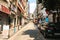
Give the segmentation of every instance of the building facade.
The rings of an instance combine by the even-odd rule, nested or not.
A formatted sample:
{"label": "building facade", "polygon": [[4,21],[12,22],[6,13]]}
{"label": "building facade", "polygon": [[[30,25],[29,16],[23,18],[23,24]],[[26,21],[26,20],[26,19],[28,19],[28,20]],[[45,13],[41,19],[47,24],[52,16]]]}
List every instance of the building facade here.
{"label": "building facade", "polygon": [[[24,25],[25,22],[27,18],[27,8],[28,10],[27,5],[27,1],[29,0],[0,0],[0,22],[1,28],[0,28],[2,32],[3,30],[3,25],[4,25],[8,24],[10,29],[13,28],[14,28],[14,34],[16,31],[16,27],[18,27],[18,30],[20,25]],[[10,33],[10,32],[9,31],[9,33]]]}
{"label": "building facade", "polygon": [[0,0],[0,22],[1,28],[0,28],[2,32],[3,30],[3,26],[5,25],[9,25],[9,15],[11,14],[9,9],[9,5],[7,1]]}

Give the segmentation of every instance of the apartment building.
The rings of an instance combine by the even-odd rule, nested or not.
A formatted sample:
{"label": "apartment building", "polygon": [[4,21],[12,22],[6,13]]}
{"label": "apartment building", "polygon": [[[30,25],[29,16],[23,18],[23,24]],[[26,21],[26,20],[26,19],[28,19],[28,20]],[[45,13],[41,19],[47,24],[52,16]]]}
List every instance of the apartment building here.
{"label": "apartment building", "polygon": [[15,33],[17,29],[16,28],[17,26],[19,31],[19,26],[20,26],[24,25],[25,21],[26,17],[27,19],[26,13],[27,15],[27,5],[26,7],[27,3],[27,0],[10,0],[10,4],[9,2],[10,6],[9,8],[11,12],[10,19],[10,28],[14,28],[13,32]]}
{"label": "apartment building", "polygon": [[[7,25],[5,24],[9,25],[10,30],[12,28],[14,28],[14,33],[15,31],[15,27],[17,27],[21,25],[24,25],[25,21],[25,20],[27,17],[27,8],[28,10],[27,5],[27,1],[29,0],[0,0],[0,22],[1,28],[0,28],[2,32],[3,28],[3,25]],[[9,33],[10,33],[10,32],[9,31]]]}
{"label": "apartment building", "polygon": [[25,22],[27,17],[27,1],[29,0],[20,0],[18,3],[18,8],[20,9],[23,16],[21,24],[24,25]]}
{"label": "apartment building", "polygon": [[9,15],[11,14],[9,9],[9,5],[7,1],[5,0],[0,0],[0,22],[1,28],[0,28],[2,32],[3,28],[3,25],[7,25],[5,24],[9,25]]}

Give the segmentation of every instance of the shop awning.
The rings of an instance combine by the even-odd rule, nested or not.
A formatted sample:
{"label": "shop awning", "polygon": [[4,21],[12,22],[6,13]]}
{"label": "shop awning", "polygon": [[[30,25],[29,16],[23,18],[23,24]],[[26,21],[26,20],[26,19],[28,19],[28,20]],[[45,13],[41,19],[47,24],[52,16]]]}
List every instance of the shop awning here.
{"label": "shop awning", "polygon": [[2,5],[0,5],[0,11],[1,11],[7,14],[11,14],[9,9]]}

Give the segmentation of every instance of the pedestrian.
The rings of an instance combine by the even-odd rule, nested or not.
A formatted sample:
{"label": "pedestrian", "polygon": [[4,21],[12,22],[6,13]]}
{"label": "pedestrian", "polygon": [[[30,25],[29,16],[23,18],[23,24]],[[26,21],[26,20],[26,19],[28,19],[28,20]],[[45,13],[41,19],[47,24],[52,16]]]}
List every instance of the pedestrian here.
{"label": "pedestrian", "polygon": [[45,22],[46,27],[47,26],[49,21],[48,15],[47,17],[46,15]]}
{"label": "pedestrian", "polygon": [[34,25],[37,29],[38,27],[38,19],[36,17],[34,20]]}
{"label": "pedestrian", "polygon": [[41,12],[38,16],[38,29],[40,27],[41,23]]}
{"label": "pedestrian", "polygon": [[38,21],[38,19],[36,17],[34,20],[34,24],[37,25]]}

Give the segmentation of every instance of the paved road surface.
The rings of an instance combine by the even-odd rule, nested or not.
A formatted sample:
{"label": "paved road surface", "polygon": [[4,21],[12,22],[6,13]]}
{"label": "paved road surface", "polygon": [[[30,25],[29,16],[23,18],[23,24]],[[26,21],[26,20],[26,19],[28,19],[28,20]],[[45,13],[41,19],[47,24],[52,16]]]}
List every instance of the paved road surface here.
{"label": "paved road surface", "polygon": [[[16,38],[14,38],[14,40],[57,40],[57,39],[54,38],[54,39],[53,38],[45,39],[42,34],[39,32],[38,28],[36,26],[34,26],[34,23],[31,22],[22,28],[20,31],[22,31],[16,36]],[[58,40],[60,40],[59,38]]]}
{"label": "paved road surface", "polygon": [[25,27],[21,29],[22,31],[18,34],[14,40],[46,40],[44,38],[39,31],[35,25],[34,27],[34,23],[30,22],[30,23],[25,26]]}

